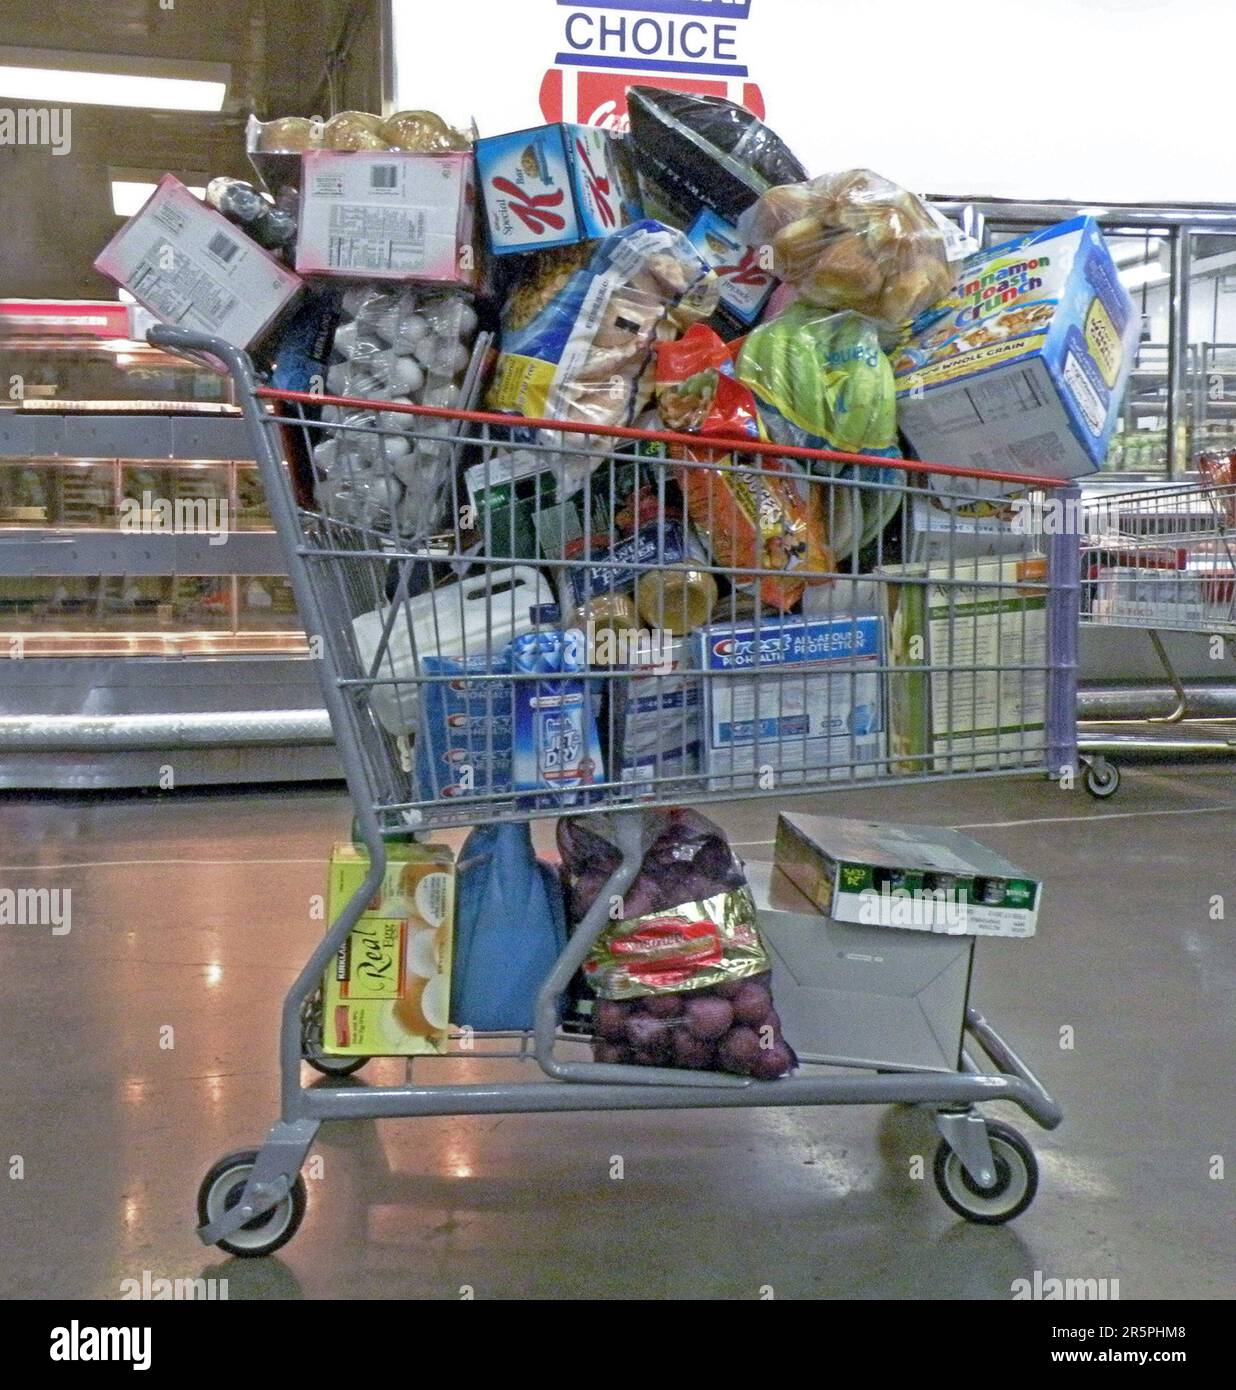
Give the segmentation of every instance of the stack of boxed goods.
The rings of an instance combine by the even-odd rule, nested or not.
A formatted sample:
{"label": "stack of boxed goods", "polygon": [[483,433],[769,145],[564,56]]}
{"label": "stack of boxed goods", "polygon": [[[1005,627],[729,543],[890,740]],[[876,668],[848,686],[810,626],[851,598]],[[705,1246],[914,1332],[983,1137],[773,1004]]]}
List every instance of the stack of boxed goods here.
{"label": "stack of boxed goods", "polygon": [[[664,801],[792,784],[1034,764],[1042,759],[1047,670],[1044,571],[1009,525],[1010,487],[931,487],[913,462],[932,458],[1020,475],[1072,478],[1098,466],[1110,439],[1137,325],[1097,226],[1084,217],[998,247],[979,250],[919,198],[867,169],[812,175],[750,111],[717,97],[637,86],[629,91],[630,134],[563,122],[510,132],[460,131],[429,111],[250,120],[247,152],[267,191],[235,178],[213,180],[203,203],[169,176],[96,262],[160,319],[205,331],[247,351],[272,385],[301,394],[312,445],[292,460],[303,492],[350,549],[422,560],[353,605],[351,642],[375,685],[364,694],[379,730],[399,747],[412,804],[513,797],[524,810],[573,811],[616,799]],[[746,951],[747,889],[726,870],[693,899],[694,926],[717,915],[699,904],[724,894],[721,958],[745,964],[707,979],[690,1015],[756,1019],[755,992],[735,1014],[736,985],[767,972],[766,958]],[[632,1005],[598,963],[610,1020],[656,1019],[607,1038],[611,1051],[718,1060],[717,1040],[676,1029],[678,994]],[[394,1046],[376,1008],[340,1013],[362,986],[348,959],[327,991],[334,1047]],[[403,946],[424,952],[434,923],[409,910],[375,918],[355,950]],[[420,991],[417,1045],[441,1045],[437,986]],[[913,516],[904,515],[907,477],[916,479]]]}

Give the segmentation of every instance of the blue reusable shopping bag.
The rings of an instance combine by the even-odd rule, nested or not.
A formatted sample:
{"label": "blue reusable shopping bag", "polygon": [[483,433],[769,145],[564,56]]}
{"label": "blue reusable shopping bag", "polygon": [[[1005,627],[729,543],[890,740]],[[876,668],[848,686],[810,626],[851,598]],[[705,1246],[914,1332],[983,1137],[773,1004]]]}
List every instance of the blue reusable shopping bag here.
{"label": "blue reusable shopping bag", "polygon": [[528,823],[479,826],[468,835],[457,863],[457,903],[451,1010],[452,1023],[481,1030],[531,1029],[536,994],[566,943],[565,915],[559,878],[553,866],[536,860]]}

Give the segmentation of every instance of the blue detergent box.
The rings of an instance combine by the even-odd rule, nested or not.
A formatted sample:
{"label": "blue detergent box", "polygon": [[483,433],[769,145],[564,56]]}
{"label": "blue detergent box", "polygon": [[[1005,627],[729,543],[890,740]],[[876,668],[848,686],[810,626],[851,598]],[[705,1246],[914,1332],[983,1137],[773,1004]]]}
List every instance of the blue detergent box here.
{"label": "blue detergent box", "polygon": [[916,319],[905,346],[891,353],[897,389],[899,425],[920,459],[1025,475],[1071,478],[1091,473],[1103,464],[1120,409],[1140,331],[1140,322],[1095,220],[1078,217],[971,255],[961,265],[951,294]]}
{"label": "blue detergent box", "polygon": [[496,256],[549,249],[609,235],[643,216],[625,138],[594,126],[558,123],[478,140],[474,149],[485,212],[489,246]]}
{"label": "blue detergent box", "polygon": [[880,774],[885,764],[884,625],[882,617],[872,615],[823,619],[786,616],[702,628],[694,634],[694,652],[703,687],[702,761],[710,790],[775,787],[804,781],[869,779]]}
{"label": "blue detergent box", "polygon": [[555,793],[555,804],[572,805],[579,791],[603,780],[604,771],[590,685],[580,677],[585,669],[583,634],[543,631],[519,636],[488,663],[484,655],[456,658],[426,655],[421,662],[426,680],[422,688],[424,724],[416,743],[415,772],[421,800],[540,792]]}

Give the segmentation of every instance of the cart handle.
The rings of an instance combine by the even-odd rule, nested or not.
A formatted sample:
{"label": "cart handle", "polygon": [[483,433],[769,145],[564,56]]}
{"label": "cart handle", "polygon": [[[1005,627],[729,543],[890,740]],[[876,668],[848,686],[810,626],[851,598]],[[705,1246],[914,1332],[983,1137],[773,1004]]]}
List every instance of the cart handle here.
{"label": "cart handle", "polygon": [[247,353],[222,338],[175,325],[156,323],[149,328],[146,335],[147,342],[156,347],[186,357],[195,358],[210,356],[223,363],[234,378],[242,381],[253,372],[252,363]]}

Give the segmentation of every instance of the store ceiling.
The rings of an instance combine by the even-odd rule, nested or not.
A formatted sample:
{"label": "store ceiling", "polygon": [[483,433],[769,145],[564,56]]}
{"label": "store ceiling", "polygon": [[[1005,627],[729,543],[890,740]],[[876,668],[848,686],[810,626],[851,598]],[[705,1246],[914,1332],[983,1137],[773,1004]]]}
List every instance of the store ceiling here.
{"label": "store ceiling", "polygon": [[[162,0],[112,0],[87,5],[78,0],[6,0],[0,45],[230,64],[231,78],[223,111],[217,114],[145,111],[97,106],[72,106],[71,147],[63,156],[41,147],[0,145],[0,297],[115,297],[115,288],[92,270],[92,259],[121,224],[111,211],[109,169],[205,172],[253,177],[243,153],[243,123],[251,110],[263,115],[329,113],[325,78],[328,56],[345,36],[349,46],[345,64],[336,80],[337,104],[377,102],[379,91],[380,0]],[[0,89],[0,107],[14,105]]]}

